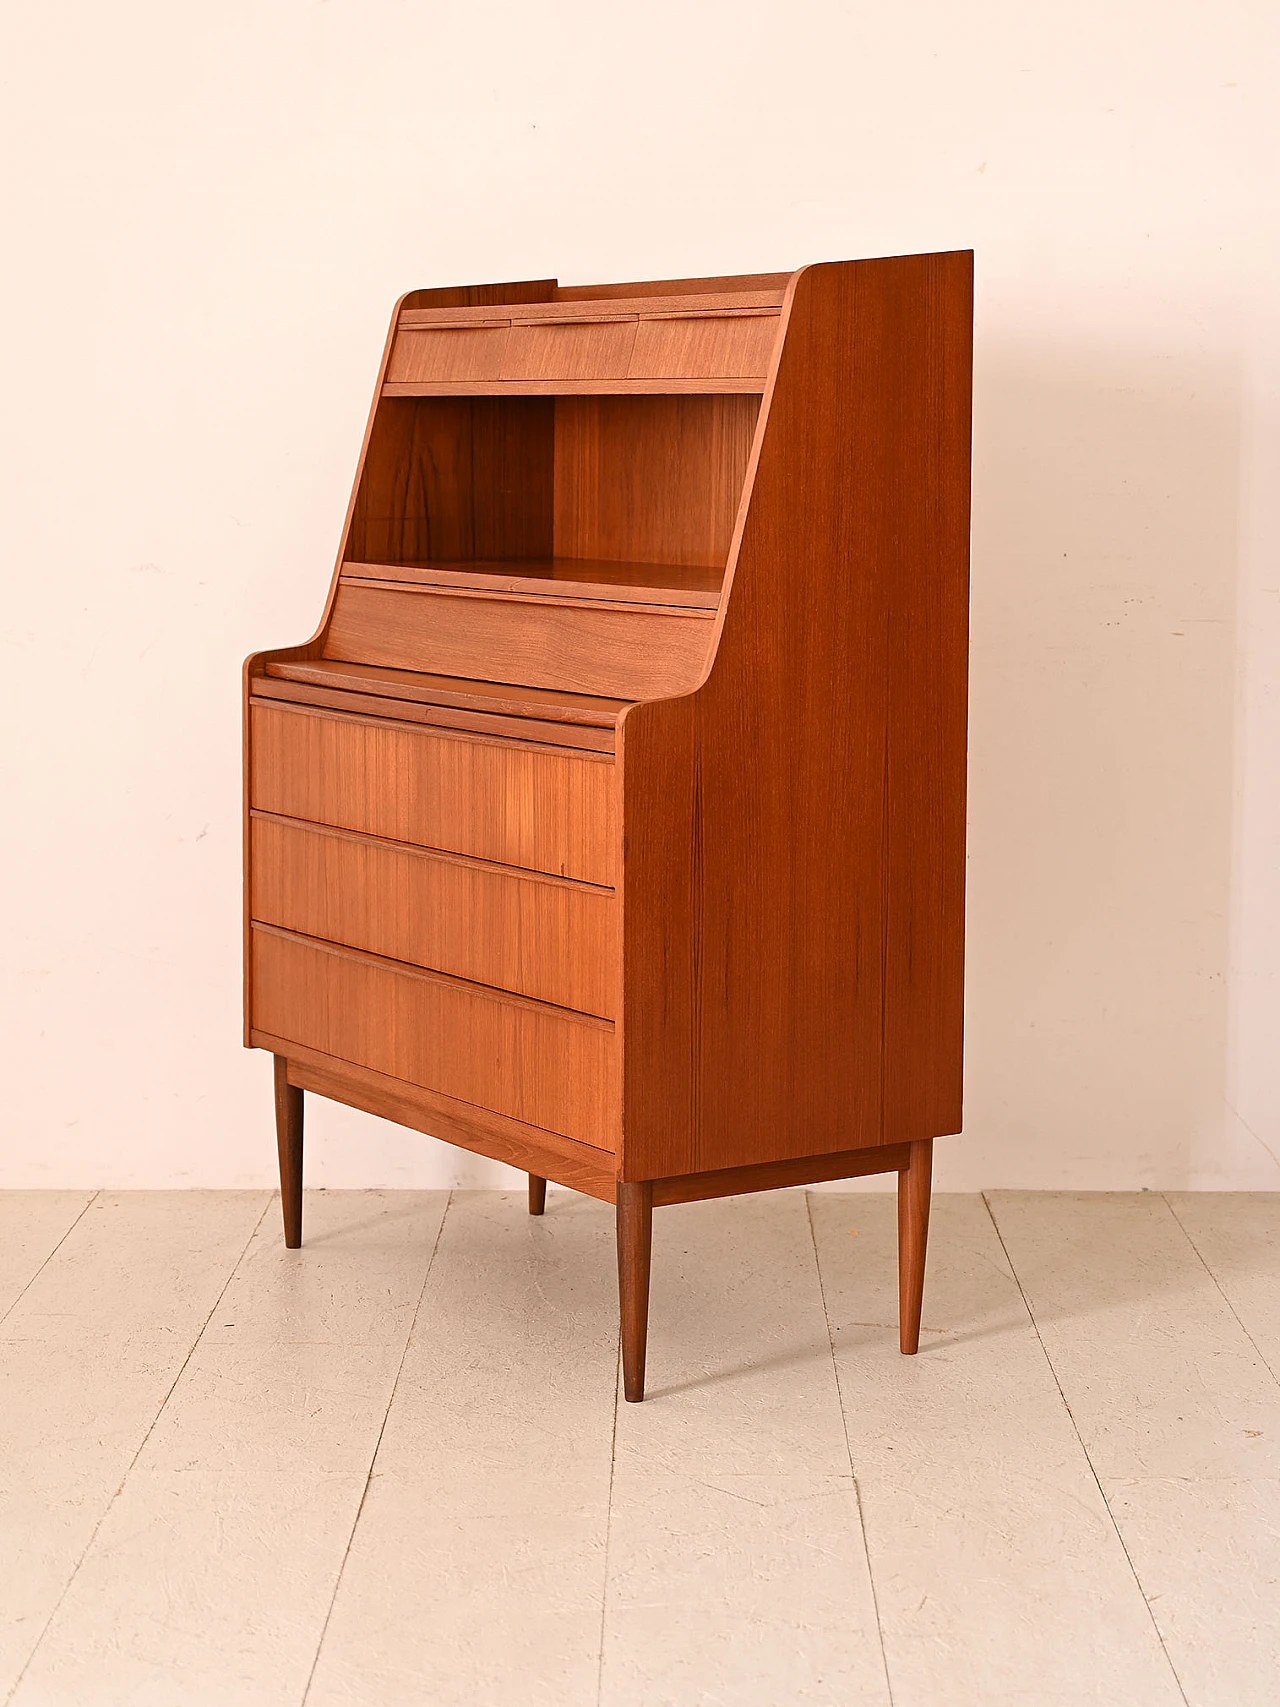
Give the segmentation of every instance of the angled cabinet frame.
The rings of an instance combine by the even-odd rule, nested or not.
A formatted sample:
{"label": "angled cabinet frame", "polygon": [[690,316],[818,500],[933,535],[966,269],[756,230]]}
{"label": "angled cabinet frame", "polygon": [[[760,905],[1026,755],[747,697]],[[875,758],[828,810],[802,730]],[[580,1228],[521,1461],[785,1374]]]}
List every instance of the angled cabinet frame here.
{"label": "angled cabinet frame", "polygon": [[962,252],[821,264],[795,273],[578,288],[545,281],[411,292],[395,309],[326,610],[312,639],[245,663],[245,1042],[273,1053],[286,1244],[301,1242],[303,1092],[325,1095],[522,1168],[530,1177],[529,1212],[543,1214],[548,1179],[616,1204],[625,1397],[643,1397],[652,1211],[667,1204],[875,1173],[899,1175],[901,1350],[918,1348],[934,1140],[961,1128],[972,255]]}

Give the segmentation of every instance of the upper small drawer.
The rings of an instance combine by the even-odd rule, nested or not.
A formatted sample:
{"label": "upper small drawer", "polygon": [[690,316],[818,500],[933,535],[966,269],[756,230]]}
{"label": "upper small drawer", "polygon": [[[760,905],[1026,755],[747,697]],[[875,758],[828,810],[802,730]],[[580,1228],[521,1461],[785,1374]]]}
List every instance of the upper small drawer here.
{"label": "upper small drawer", "polygon": [[773,307],[643,311],[638,312],[613,314],[594,319],[581,315],[517,314],[442,325],[400,324],[383,382],[392,394],[515,392],[689,390],[762,390],[781,322]]}
{"label": "upper small drawer", "polygon": [[456,381],[495,381],[503,378],[503,361],[510,329],[506,326],[464,326],[427,330],[402,330],[396,335],[386,373],[386,381],[393,383],[430,383]]}
{"label": "upper small drawer", "polygon": [[420,383],[527,381],[560,382],[625,379],[637,331],[635,320],[596,323],[579,322],[473,326],[424,329],[404,328],[396,336],[386,374],[387,384]]}
{"label": "upper small drawer", "polygon": [[776,313],[727,317],[697,316],[647,319],[639,322],[629,370],[629,378],[742,379],[765,376],[780,323]]}
{"label": "upper small drawer", "polygon": [[512,324],[501,378],[512,380],[585,380],[626,378],[637,331],[636,321],[589,323]]}

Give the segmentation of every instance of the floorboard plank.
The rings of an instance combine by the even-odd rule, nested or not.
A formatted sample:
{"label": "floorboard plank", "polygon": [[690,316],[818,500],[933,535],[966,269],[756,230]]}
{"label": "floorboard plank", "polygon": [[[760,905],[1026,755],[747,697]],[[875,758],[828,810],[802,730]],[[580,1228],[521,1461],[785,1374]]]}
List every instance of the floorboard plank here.
{"label": "floorboard plank", "polygon": [[1169,1206],[1159,1194],[994,1193],[991,1206],[1043,1340],[1189,1701],[1196,1707],[1272,1707],[1280,1670],[1280,1388]]}
{"label": "floorboard plank", "polygon": [[93,1200],[94,1191],[1,1190],[0,1195],[0,1333],[3,1333],[3,1319]]}
{"label": "floorboard plank", "polygon": [[1280,1192],[1196,1193],[1165,1193],[1171,1209],[1273,1375],[1280,1380]]}
{"label": "floorboard plank", "polygon": [[265,1192],[105,1193],[95,1199],[26,1288],[0,1328],[0,1641],[0,1698],[6,1695],[22,1672],[150,1428],[269,1200]]}
{"label": "floorboard plank", "polygon": [[320,1653],[306,1707],[368,1701],[384,1707],[435,1704],[595,1707],[617,1351],[612,1211],[604,1204],[553,1189],[543,1217],[529,1218],[524,1193],[455,1192]]}
{"label": "floorboard plank", "polygon": [[283,1250],[278,1203],[266,1193],[17,1193],[0,1195],[0,1279],[12,1306],[0,1326],[0,1693],[17,1707],[248,1703],[316,1707],[359,1701],[589,1707],[850,1703],[899,1707],[1271,1707],[1280,1647],[1280,1194],[1017,1194],[935,1199],[921,1356],[897,1353],[894,1201],[886,1194],[778,1193],[657,1213],[648,1400],[618,1403],[613,1223],[608,1207],[553,1189],[544,1218],[528,1217],[523,1195],[413,1193],[308,1193],[304,1249]]}
{"label": "floorboard plank", "polygon": [[695,1702],[887,1704],[889,1699],[874,1606],[804,1194],[791,1191],[664,1208],[655,1213],[648,1394],[644,1404],[619,1406],[611,1520],[602,1707],[648,1707]]}
{"label": "floorboard plank", "polygon": [[[172,1702],[234,1701],[238,1707],[294,1707],[301,1698],[355,1519],[447,1201],[447,1192],[308,1193],[303,1249],[285,1251],[276,1213],[263,1219],[83,1561],[14,1698],[16,1707],[66,1700],[84,1707],[171,1707]],[[162,1272],[167,1260],[159,1238],[149,1261]]]}
{"label": "floorboard plank", "polygon": [[940,1195],[934,1199],[920,1354],[904,1359],[896,1345],[896,1207],[891,1194],[811,1194],[810,1205],[896,1707],[1082,1707],[1181,1707],[1182,1697],[981,1198]]}

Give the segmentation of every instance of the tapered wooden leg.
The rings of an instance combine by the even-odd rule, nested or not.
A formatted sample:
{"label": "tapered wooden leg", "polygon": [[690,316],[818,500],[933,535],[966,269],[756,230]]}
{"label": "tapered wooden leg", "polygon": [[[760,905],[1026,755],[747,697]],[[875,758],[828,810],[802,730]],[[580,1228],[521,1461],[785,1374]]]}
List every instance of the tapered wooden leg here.
{"label": "tapered wooden leg", "polygon": [[911,1142],[909,1165],[898,1174],[898,1246],[899,1268],[900,1347],[904,1355],[918,1352],[931,1195],[932,1139]]}
{"label": "tapered wooden leg", "polygon": [[295,1249],[301,1246],[303,1159],[303,1091],[288,1082],[286,1058],[276,1054],[274,1061],[275,1107],[285,1244],[287,1248]]}
{"label": "tapered wooden leg", "polygon": [[528,1206],[530,1215],[543,1215],[545,1208],[547,1181],[544,1177],[528,1174]]}
{"label": "tapered wooden leg", "polygon": [[644,1396],[651,1252],[653,1187],[651,1182],[618,1183],[616,1201],[616,1226],[622,1353],[625,1400],[638,1403]]}

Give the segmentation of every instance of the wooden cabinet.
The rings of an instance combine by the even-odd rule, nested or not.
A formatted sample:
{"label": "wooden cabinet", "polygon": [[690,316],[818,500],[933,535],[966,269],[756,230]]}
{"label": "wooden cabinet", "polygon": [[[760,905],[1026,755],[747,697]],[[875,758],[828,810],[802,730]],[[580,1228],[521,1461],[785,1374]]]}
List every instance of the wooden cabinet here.
{"label": "wooden cabinet", "polygon": [[563,289],[551,281],[413,292],[396,307],[327,607],[311,640],[246,662],[246,1043],[273,1052],[286,1243],[300,1242],[303,1091],[330,1096],[523,1168],[539,1214],[548,1177],[616,1204],[625,1396],[643,1396],[651,1215],[662,1204],[879,1172],[899,1174],[901,1349],[918,1348],[933,1138],[960,1130],[961,1100],[972,256],[950,253],[819,265],[790,274]]}

